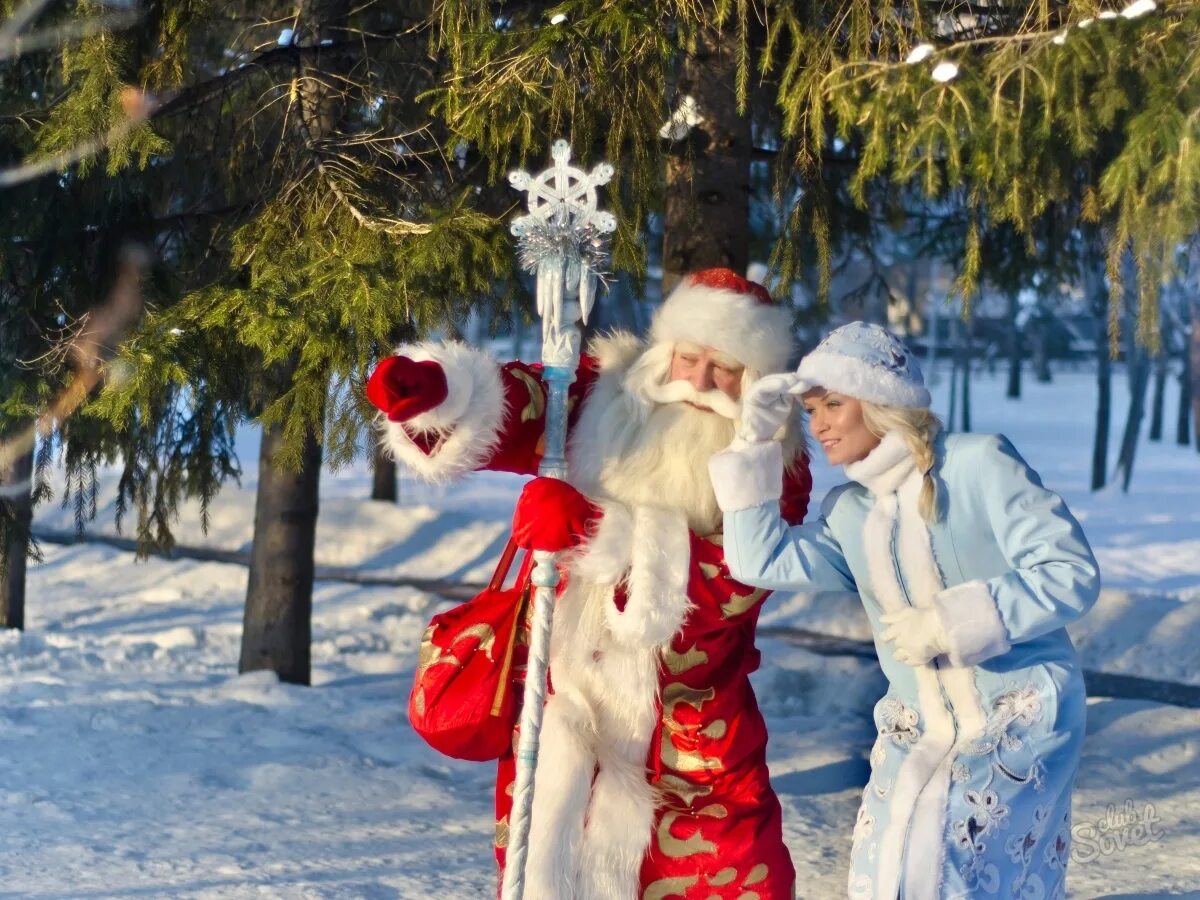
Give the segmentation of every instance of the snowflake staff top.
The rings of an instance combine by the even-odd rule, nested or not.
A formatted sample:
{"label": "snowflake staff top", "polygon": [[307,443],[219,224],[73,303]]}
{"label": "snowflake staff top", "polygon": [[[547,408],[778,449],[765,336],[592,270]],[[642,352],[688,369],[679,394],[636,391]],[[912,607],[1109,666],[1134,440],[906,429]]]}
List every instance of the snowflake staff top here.
{"label": "snowflake staff top", "polygon": [[568,142],[561,139],[554,142],[551,153],[556,165],[535,176],[519,170],[509,174],[509,181],[516,189],[526,191],[529,214],[513,220],[510,231],[518,240],[520,261],[525,270],[537,273],[537,310],[543,322],[543,364],[573,366],[578,359],[578,332],[572,327],[578,318],[586,323],[595,299],[595,279],[603,273],[608,258],[605,235],[615,231],[616,221],[612,214],[597,210],[597,187],[608,183],[615,171],[610,164],[600,163],[589,173],[569,165],[572,151]]}

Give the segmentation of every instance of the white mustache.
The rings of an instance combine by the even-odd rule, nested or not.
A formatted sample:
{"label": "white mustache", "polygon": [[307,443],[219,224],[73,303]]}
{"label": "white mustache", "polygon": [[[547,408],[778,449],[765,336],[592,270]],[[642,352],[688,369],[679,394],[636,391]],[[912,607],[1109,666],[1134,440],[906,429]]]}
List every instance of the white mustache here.
{"label": "white mustache", "polygon": [[741,404],[720,390],[715,388],[704,392],[699,391],[687,380],[676,380],[650,386],[645,391],[651,400],[660,403],[688,402],[708,409],[730,420],[738,420],[741,410]]}

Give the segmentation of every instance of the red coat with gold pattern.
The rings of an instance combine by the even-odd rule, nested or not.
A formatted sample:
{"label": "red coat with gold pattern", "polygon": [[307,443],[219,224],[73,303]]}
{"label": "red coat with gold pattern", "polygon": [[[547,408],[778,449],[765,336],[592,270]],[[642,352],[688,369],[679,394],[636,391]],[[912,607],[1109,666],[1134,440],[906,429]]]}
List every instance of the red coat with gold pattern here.
{"label": "red coat with gold pattern", "polygon": [[[720,533],[698,534],[688,528],[675,549],[688,555],[685,587],[687,606],[680,628],[660,643],[616,645],[606,629],[584,622],[571,625],[572,604],[601,603],[614,609],[592,610],[619,626],[634,581],[616,583],[607,594],[585,587],[581,573],[567,571],[554,631],[575,629],[576,640],[594,640],[566,666],[567,649],[551,656],[552,696],[548,699],[535,793],[526,896],[553,898],[556,879],[573,878],[576,896],[610,900],[740,898],[788,900],[794,896],[794,870],[782,838],[781,807],[770,785],[766,763],[766,729],[748,678],[761,661],[753,639],[765,592],[732,580],[725,564]],[[471,459],[474,467],[535,475],[542,455],[546,392],[538,366],[510,362],[498,369],[503,412]],[[618,388],[601,383],[606,372],[619,376],[630,363],[629,351],[610,359],[584,358],[569,394],[569,428],[576,431],[590,404],[608,403]],[[594,659],[599,667],[624,654],[623,671],[650,672],[648,689],[595,699],[596,679],[581,671]],[[496,795],[496,857],[504,866],[514,769],[512,752],[499,761]],[[812,485],[803,459],[785,475],[783,511],[793,523],[802,520]],[[441,424],[441,431],[409,429],[401,436],[430,461],[453,435]],[[637,513],[595,536],[596,543],[628,541],[641,519]],[[648,717],[629,716],[631,732],[625,735],[623,709],[649,700]],[[544,846],[559,840],[572,842],[558,858]],[[577,802],[560,801],[548,812],[549,799],[576,792]],[[574,857],[578,872],[559,871]],[[606,521],[621,512],[604,504]],[[392,447],[403,460],[409,449]]]}

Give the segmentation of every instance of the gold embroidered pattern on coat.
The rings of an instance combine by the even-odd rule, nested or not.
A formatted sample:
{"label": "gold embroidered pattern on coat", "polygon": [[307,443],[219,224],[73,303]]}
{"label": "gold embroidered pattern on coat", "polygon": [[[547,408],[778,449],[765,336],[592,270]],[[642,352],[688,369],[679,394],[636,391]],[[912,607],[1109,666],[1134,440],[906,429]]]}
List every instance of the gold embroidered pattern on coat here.
{"label": "gold embroidered pattern on coat", "polygon": [[730,867],[720,871],[709,879],[709,885],[714,886],[723,886],[731,884],[736,877],[737,873],[736,868]]}
{"label": "gold embroidered pattern on coat", "polygon": [[529,402],[522,410],[520,414],[520,421],[524,423],[538,419],[544,414],[546,399],[541,385],[534,377],[519,369],[513,368],[509,373],[523,383],[529,394]]}
{"label": "gold embroidered pattern on coat", "polygon": [[[715,688],[698,689],[678,682],[670,682],[663,687],[661,697],[663,722],[666,727],[661,730],[660,757],[665,765],[677,772],[688,773],[721,770],[724,766],[719,758],[706,756],[697,749],[693,750],[681,750],[672,742],[672,734],[679,734],[685,741],[694,742],[702,732],[697,725],[687,726],[677,720],[674,713],[679,705],[686,704],[699,711],[704,703],[715,698]],[[725,728],[725,722],[721,721],[719,728]]]}
{"label": "gold embroidered pattern on coat", "polygon": [[660,755],[663,762],[673,770],[684,773],[692,773],[721,770],[724,766],[719,758],[706,756],[698,750],[687,751],[678,749],[671,740],[671,732],[667,729],[663,729],[660,750]]}
{"label": "gold embroidered pattern on coat", "polygon": [[721,606],[722,613],[728,618],[745,613],[761,600],[769,592],[760,588],[756,588],[748,594],[742,595],[731,593],[730,600]]}
{"label": "gold embroidered pattern on coat", "polygon": [[703,854],[714,854],[717,850],[717,846],[703,837],[698,830],[686,839],[677,838],[669,830],[681,813],[676,811],[665,812],[661,818],[656,831],[656,835],[659,848],[666,857],[678,859]]}
{"label": "gold embroidered pattern on coat", "polygon": [[675,717],[675,708],[681,704],[687,704],[699,711],[705,701],[712,700],[715,696],[715,688],[702,689],[692,688],[685,684],[677,682],[671,682],[664,686],[661,699],[664,723],[670,728],[676,731],[686,731],[685,726],[678,722]]}
{"label": "gold embroidered pattern on coat", "polygon": [[659,780],[659,784],[665,793],[671,794],[678,798],[688,808],[693,807],[697,798],[706,796],[712,793],[713,788],[709,785],[699,785],[675,775],[668,773],[664,773]]}
{"label": "gold embroidered pattern on coat", "polygon": [[657,880],[646,886],[642,896],[643,900],[666,900],[673,896],[684,897],[686,890],[699,883],[699,876],[677,876]]}
{"label": "gold embroidered pattern on coat", "polygon": [[678,653],[668,647],[663,653],[663,661],[670,673],[677,676],[707,662],[709,658],[707,653],[694,645],[682,653]]}

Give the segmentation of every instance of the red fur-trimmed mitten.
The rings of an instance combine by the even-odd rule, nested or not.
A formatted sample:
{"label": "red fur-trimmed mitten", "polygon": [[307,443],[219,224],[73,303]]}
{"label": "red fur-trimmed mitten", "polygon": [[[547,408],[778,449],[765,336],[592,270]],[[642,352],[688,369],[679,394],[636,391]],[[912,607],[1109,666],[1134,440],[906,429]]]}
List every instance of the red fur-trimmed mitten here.
{"label": "red fur-trimmed mitten", "polygon": [[601,516],[600,510],[576,489],[564,481],[546,477],[538,477],[526,484],[517,503],[513,520],[513,539],[520,548],[556,552],[578,545],[586,535],[588,522]]}
{"label": "red fur-trimmed mitten", "polygon": [[390,421],[401,422],[411,419],[438,406],[446,399],[448,392],[447,379],[442,366],[434,360],[416,361],[404,356],[391,356],[382,360],[368,379],[365,392],[369,401],[383,412]]}

